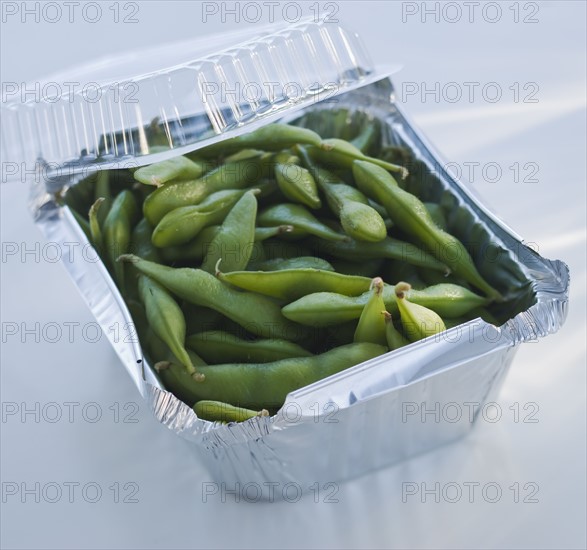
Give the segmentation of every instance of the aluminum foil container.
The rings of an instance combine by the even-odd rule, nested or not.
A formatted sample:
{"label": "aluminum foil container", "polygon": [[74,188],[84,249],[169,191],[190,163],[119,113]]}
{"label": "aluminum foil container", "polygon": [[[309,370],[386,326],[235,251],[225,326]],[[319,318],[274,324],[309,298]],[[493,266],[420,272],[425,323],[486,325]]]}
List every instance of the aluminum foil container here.
{"label": "aluminum foil container", "polygon": [[[507,307],[495,314],[504,321],[498,326],[476,319],[437,335],[361,364],[289,394],[283,407],[272,417],[256,417],[243,423],[221,424],[199,419],[190,407],[165,390],[152,367],[143,356],[139,342],[116,340],[107,328],[116,323],[122,327],[132,323],[128,309],[104,265],[90,253],[74,255],[71,242],[79,243],[84,251],[92,249],[69,209],[58,205],[55,198],[83,180],[83,173],[74,173],[38,179],[32,186],[31,211],[46,239],[61,244],[66,267],[142,395],[161,423],[189,442],[217,483],[269,499],[287,497],[289,489],[307,491],[317,486],[348,479],[397,462],[458,439],[472,430],[484,404],[493,401],[506,375],[519,344],[538,339],[558,330],[566,318],[570,275],[564,262],[546,260],[525,245],[520,237],[488,211],[443,166],[443,162],[411,124],[396,103],[392,81],[385,76],[375,81],[371,78],[324,102],[303,102],[281,114],[284,120],[305,125],[313,117],[306,114],[345,109],[353,116],[371,117],[381,123],[384,142],[410,149],[419,175],[407,185],[424,200],[441,203],[449,213],[449,230],[469,248],[482,275],[508,298]],[[209,123],[209,112],[182,118],[180,129],[204,127]],[[180,147],[169,154],[181,154],[186,151]],[[268,123],[276,118],[272,115],[259,123]]]}

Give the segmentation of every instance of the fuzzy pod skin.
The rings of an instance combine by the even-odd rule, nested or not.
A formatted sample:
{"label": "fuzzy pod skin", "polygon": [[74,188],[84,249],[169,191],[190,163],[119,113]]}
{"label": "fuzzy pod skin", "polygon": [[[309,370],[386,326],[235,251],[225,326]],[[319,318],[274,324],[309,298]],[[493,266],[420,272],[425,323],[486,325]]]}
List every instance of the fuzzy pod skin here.
{"label": "fuzzy pod skin", "polygon": [[417,266],[445,273],[449,272],[447,266],[430,254],[410,243],[389,237],[377,242],[363,242],[349,239],[343,242],[328,242],[314,238],[310,241],[316,252],[320,257],[324,254],[345,260],[360,261],[378,259],[397,259]]}
{"label": "fuzzy pod skin", "polygon": [[261,226],[268,226],[291,225],[295,229],[289,234],[294,237],[302,237],[308,235],[314,235],[326,240],[337,241],[346,241],[348,237],[331,229],[322,223],[303,206],[291,203],[282,203],[282,204],[271,206],[262,211],[259,215],[258,222]]}
{"label": "fuzzy pod skin", "polygon": [[177,296],[195,305],[206,307],[217,311],[254,334],[268,338],[282,338],[295,341],[307,338],[309,334],[307,329],[286,319],[281,313],[280,307],[272,299],[259,295],[236,290],[223,283],[214,276],[200,269],[186,268],[173,268],[146,261],[134,255],[125,255],[118,260],[132,263],[136,269],[155,280]]}
{"label": "fuzzy pod skin", "polygon": [[199,367],[198,371],[205,375],[204,381],[200,383],[194,381],[184,370],[172,364],[169,368],[175,369],[175,374],[186,388],[183,392],[189,392],[200,400],[211,400],[220,401],[255,410],[264,409],[276,409],[282,406],[288,393],[337,373],[387,352],[387,347],[366,343],[355,343],[335,348],[317,356],[285,359],[268,363],[232,363]]}
{"label": "fuzzy pod skin", "polygon": [[303,357],[310,357],[311,353],[295,343],[280,339],[268,339],[246,340],[227,332],[217,330],[193,334],[186,339],[186,345],[195,351],[209,363],[214,364],[233,362],[247,362],[262,363],[275,361],[288,358]]}
{"label": "fuzzy pod skin", "polygon": [[339,219],[346,234],[355,239],[373,242],[382,241],[387,235],[387,229],[381,215],[368,204],[368,199],[357,189],[343,182],[332,173],[316,165],[303,147],[297,147],[300,156],[326,198],[329,207]]}
{"label": "fuzzy pod skin", "polygon": [[222,262],[222,268],[231,271],[246,269],[252,254],[255,240],[255,226],[257,210],[257,202],[254,189],[244,194],[229,212],[207,248],[201,268],[210,273],[214,273],[218,262]]}
{"label": "fuzzy pod skin", "polygon": [[120,289],[124,290],[125,286],[124,275],[124,266],[116,261],[119,256],[128,252],[131,239],[131,228],[138,213],[136,202],[131,192],[127,190],[123,190],[113,201],[112,206],[104,222],[103,231],[103,240],[104,254],[114,273],[114,276]]}
{"label": "fuzzy pod skin", "polygon": [[204,162],[197,162],[184,156],[179,156],[146,166],[138,168],[134,173],[134,177],[137,181],[146,185],[160,186],[171,181],[177,181],[194,180],[200,178],[205,172],[206,166]]}
{"label": "fuzzy pod skin", "polygon": [[207,173],[202,177],[196,180],[182,181],[169,183],[158,188],[146,198],[143,204],[143,213],[152,225],[156,226],[166,214],[177,208],[200,204],[208,196],[218,191],[227,190],[243,189],[262,179],[267,169],[267,160],[260,156],[223,164]]}
{"label": "fuzzy pod skin", "polygon": [[191,260],[194,261],[201,261],[203,258],[209,245],[221,227],[218,225],[212,225],[202,229],[194,239],[182,245],[165,247],[158,249],[160,255],[163,260],[168,263]]}
{"label": "fuzzy pod skin", "polygon": [[143,274],[139,279],[138,284],[139,294],[145,309],[147,319],[152,330],[169,348],[185,368],[187,373],[192,376],[196,375],[196,370],[185,348],[185,339],[186,327],[184,315],[179,306],[168,292],[159,284]]}
{"label": "fuzzy pod skin", "polygon": [[[213,239],[220,229],[220,225],[212,225],[202,229],[196,238],[187,243],[177,246],[160,248],[160,254],[165,262],[170,262],[191,260],[196,261],[203,259]],[[251,256],[251,260],[257,259],[260,250],[260,243],[265,240],[293,230],[293,226],[276,226],[278,227],[264,228],[256,227],[254,238],[256,243]]]}
{"label": "fuzzy pod skin", "polygon": [[322,205],[316,184],[310,172],[306,169],[293,163],[286,163],[282,164],[277,164],[275,168],[275,175],[278,186],[285,197],[289,200],[313,209],[319,209]]}
{"label": "fuzzy pod skin", "polygon": [[[155,354],[151,353],[152,357],[160,357],[165,358],[153,364],[155,369],[161,379],[165,388],[189,406],[193,406],[198,399],[197,393],[193,389],[201,384],[202,380],[197,381],[187,373],[185,369],[177,359],[168,349],[166,345],[153,335],[156,340],[160,343],[159,347],[159,353]],[[198,369],[206,364],[196,353],[191,350],[187,350],[193,365]]]}
{"label": "fuzzy pod skin", "polygon": [[251,418],[259,416],[268,416],[269,414],[267,410],[256,411],[235,406],[218,401],[203,400],[196,403],[192,408],[199,418],[210,421],[227,423],[228,422],[243,422]]}
{"label": "fuzzy pod skin", "polygon": [[401,319],[402,325],[406,333],[408,339],[413,342],[429,337],[446,330],[443,320],[439,315],[430,309],[420,305],[412,303],[407,299],[407,294],[411,289],[410,285],[404,282],[400,282],[395,287],[396,300]]}
{"label": "fuzzy pod skin", "polygon": [[353,173],[359,189],[385,207],[394,223],[402,230],[413,235],[428,247],[440,261],[449,266],[454,273],[462,277],[489,297],[499,301],[504,300],[499,292],[486,282],[477,270],[470,255],[462,243],[453,236],[439,228],[434,222],[424,204],[415,196],[401,189],[391,175],[385,170],[371,162],[355,161],[353,165]]}
{"label": "fuzzy pod skin", "polygon": [[366,156],[360,150],[350,143],[344,140],[336,138],[331,138],[322,141],[321,147],[312,147],[308,149],[310,156],[314,159],[331,166],[336,166],[346,168],[352,168],[354,160],[366,161],[370,162],[378,166],[387,171],[398,173],[404,180],[408,175],[408,170],[404,167],[371,157]]}
{"label": "fuzzy pod skin", "polygon": [[100,170],[96,175],[94,196],[96,201],[101,198],[104,200],[97,214],[99,226],[102,227],[105,221],[107,215],[112,205],[113,200],[110,187],[110,172],[107,170]]}
{"label": "fuzzy pod skin", "polygon": [[272,271],[240,271],[224,273],[218,271],[217,276],[223,281],[239,288],[280,299],[288,301],[292,301],[311,293],[335,291],[344,295],[357,296],[367,291],[371,283],[370,278],[346,275],[330,271],[308,268]]}
{"label": "fuzzy pod skin", "polygon": [[392,315],[388,312],[384,310],[385,328],[385,332],[387,344],[388,348],[392,351],[400,348],[411,343],[394,327]]}
{"label": "fuzzy pod skin", "polygon": [[161,262],[160,250],[153,246],[152,239],[153,228],[146,218],[142,218],[133,230],[131,238],[131,244],[130,249],[132,253],[146,260],[159,263]]}
{"label": "fuzzy pod skin", "polygon": [[196,238],[199,233],[206,227],[221,223],[245,192],[244,190],[224,190],[211,195],[199,205],[184,206],[177,208],[166,214],[156,226],[153,232],[152,238],[153,244],[159,248],[183,245]]}
{"label": "fuzzy pod skin", "polygon": [[254,131],[244,135],[222,141],[197,151],[200,155],[205,157],[226,156],[242,149],[254,149],[266,151],[280,151],[283,149],[287,149],[297,144],[303,144],[320,146],[322,142],[321,137],[316,133],[308,129],[280,123],[274,123],[260,128]]}
{"label": "fuzzy pod skin", "polygon": [[384,313],[385,311],[385,304],[382,296],[384,285],[382,278],[374,278],[371,284],[370,296],[361,313],[357,327],[354,334],[354,342],[364,342],[386,346],[387,344]]}
{"label": "fuzzy pod skin", "polygon": [[[254,269],[260,271],[275,271],[295,269],[318,269],[324,271],[335,271],[335,268],[327,261],[321,258],[310,256],[298,256],[300,257],[285,259],[287,258],[278,258],[259,262],[254,265]],[[248,269],[252,269],[250,265]]]}
{"label": "fuzzy pod skin", "polygon": [[[317,327],[325,327],[339,324],[359,318],[362,310],[369,297],[369,292],[360,296],[352,297],[330,292],[321,292],[305,296],[283,307],[282,311],[285,317],[300,324]],[[439,284],[420,290],[412,289],[406,294],[411,302],[431,309],[443,317],[452,318],[461,316],[480,306],[486,305],[488,300],[458,285],[448,284]],[[394,314],[398,313],[397,300],[393,286],[385,285],[383,291],[383,299],[387,310]]]}

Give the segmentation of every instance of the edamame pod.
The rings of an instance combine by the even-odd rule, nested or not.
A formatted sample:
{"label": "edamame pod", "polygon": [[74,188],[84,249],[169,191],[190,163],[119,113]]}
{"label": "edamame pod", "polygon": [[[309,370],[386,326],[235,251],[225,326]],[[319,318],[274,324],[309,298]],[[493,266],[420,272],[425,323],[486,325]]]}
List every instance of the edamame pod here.
{"label": "edamame pod", "polygon": [[103,238],[99,216],[100,208],[105,199],[101,197],[94,202],[90,208],[88,215],[91,239],[92,244],[100,257],[103,253]]}
{"label": "edamame pod", "polygon": [[177,208],[198,204],[206,197],[217,191],[232,189],[243,189],[263,178],[268,167],[267,160],[261,156],[256,157],[223,164],[196,180],[175,182],[169,183],[158,188],[146,198],[143,204],[143,213],[152,225],[156,226],[166,214]]}
{"label": "edamame pod", "polygon": [[[283,307],[282,311],[285,317],[302,325],[321,327],[335,325],[359,318],[362,310],[369,297],[369,292],[357,297],[352,297],[330,292],[321,292],[305,296]],[[458,317],[467,313],[477,307],[487,304],[487,299],[477,295],[466,289],[452,284],[441,284],[432,286],[422,290],[411,289],[408,293],[408,297],[412,303],[418,304],[433,310],[443,317]],[[383,299],[387,310],[394,314],[398,312],[395,293],[393,286],[385,285],[383,291]]]}
{"label": "edamame pod", "polygon": [[359,261],[377,259],[395,259],[404,261],[413,265],[448,273],[448,268],[432,255],[410,243],[387,237],[378,242],[361,242],[349,239],[344,242],[329,242],[317,239],[311,239],[310,241],[318,255],[327,255],[347,260]]}
{"label": "edamame pod", "polygon": [[266,408],[271,409],[278,408],[283,405],[288,393],[354,366],[385,353],[388,349],[382,346],[366,343],[355,343],[335,348],[317,356],[285,359],[268,363],[232,363],[199,367],[199,371],[206,376],[203,383],[195,383],[184,370],[170,363],[170,366],[186,388],[200,400],[215,400],[234,404],[238,406],[254,409]]}
{"label": "edamame pod", "polygon": [[298,147],[297,149],[304,163],[314,178],[324,195],[330,208],[339,219],[345,233],[355,239],[376,242],[385,238],[387,234],[385,223],[379,213],[369,206],[367,199],[359,190],[340,181],[334,174],[315,165],[312,161],[304,148]]}
{"label": "edamame pod", "polygon": [[359,134],[354,137],[349,143],[366,155],[370,148],[372,148],[379,139],[380,133],[380,127],[377,119],[367,120]]}
{"label": "edamame pod", "polygon": [[237,271],[225,273],[218,271],[217,276],[223,281],[239,288],[280,299],[292,301],[311,293],[327,291],[335,291],[344,295],[357,296],[367,291],[372,281],[367,278],[340,274],[333,271],[327,271],[308,268],[306,269],[293,269],[274,271]]}
{"label": "edamame pod", "polygon": [[250,260],[255,239],[255,225],[257,209],[257,201],[255,197],[256,190],[251,190],[244,194],[229,212],[207,249],[201,269],[210,273],[214,273],[218,262],[222,261],[222,268],[231,271],[238,271],[246,268]]}
{"label": "edamame pod", "polygon": [[139,167],[134,173],[134,178],[139,182],[148,185],[160,186],[173,180],[178,180],[182,181],[199,179],[205,171],[205,163],[192,160],[184,156],[179,156],[146,166]]}
{"label": "edamame pod", "polygon": [[197,260],[202,260],[210,243],[220,228],[220,225],[212,225],[202,229],[195,238],[189,242],[182,245],[165,247],[158,249],[161,256],[165,262],[169,263],[178,261]]}
{"label": "edamame pod", "polygon": [[423,202],[424,205],[429,214],[431,219],[438,227],[446,232],[448,227],[446,217],[443,210],[441,206],[435,203],[427,202]]}
{"label": "edamame pod", "polygon": [[182,311],[175,301],[162,286],[143,274],[139,279],[139,295],[144,306],[149,325],[153,331],[161,340],[165,342],[171,351],[195,380],[200,381],[204,378],[197,373],[185,348],[185,321]]}
{"label": "edamame pod", "polygon": [[299,256],[301,257],[286,259],[282,258],[278,258],[270,260],[266,260],[255,264],[255,270],[260,271],[276,271],[294,269],[305,269],[309,268],[313,269],[317,269],[325,271],[335,271],[334,267],[327,261],[321,258],[310,256]]}
{"label": "edamame pod", "polygon": [[[155,362],[154,367],[162,381],[165,388],[189,406],[192,406],[198,400],[198,396],[194,389],[201,384],[201,381],[194,380],[176,358],[167,349],[166,353],[160,353],[156,355],[151,352],[152,357],[164,357],[167,359]],[[198,370],[207,364],[194,352],[188,349],[188,354],[192,363]],[[167,346],[162,342],[162,351],[166,350]],[[154,339],[161,341],[154,334]]]}
{"label": "edamame pod", "polygon": [[[220,225],[214,225],[203,228],[195,239],[183,245],[172,247],[165,247],[160,249],[160,253],[165,262],[170,262],[192,260],[202,260],[215,235],[220,229]],[[251,260],[259,259],[262,253],[261,242],[272,237],[294,230],[292,226],[277,226],[269,228],[255,227],[255,243],[251,256]]]}
{"label": "edamame pod", "polygon": [[281,314],[280,307],[271,299],[260,295],[239,291],[231,288],[220,281],[214,276],[200,269],[186,268],[172,268],[147,261],[133,255],[120,256],[119,261],[132,262],[136,269],[158,282],[175,295],[193,304],[211,308],[239,324],[253,334],[269,338],[283,338],[294,341],[303,339],[308,336],[307,329],[289,321]]}
{"label": "edamame pod", "polygon": [[146,260],[159,263],[161,260],[159,250],[152,245],[152,235],[153,229],[146,218],[142,218],[132,231],[131,244],[130,249],[132,253]]}
{"label": "edamame pod", "polygon": [[413,342],[420,340],[446,330],[443,320],[439,315],[430,309],[414,303],[408,300],[406,295],[411,289],[410,285],[404,282],[400,282],[395,287],[396,301],[400,314],[402,325],[406,334],[408,339]]}
{"label": "edamame pod", "polygon": [[100,227],[102,227],[104,223],[113,201],[110,188],[110,174],[108,170],[99,170],[96,175],[95,186],[95,200],[102,198],[103,202],[97,214],[97,216]]}
{"label": "edamame pod", "polygon": [[319,146],[322,142],[321,137],[316,133],[308,129],[280,123],[275,123],[260,128],[250,133],[226,140],[217,143],[199,150],[198,153],[205,157],[225,155],[232,153],[241,149],[258,149],[266,151],[278,151],[289,148],[296,144],[305,144]]}
{"label": "edamame pod", "polygon": [[245,192],[244,190],[228,190],[219,192],[215,197],[210,196],[208,200],[198,205],[186,206],[175,209],[165,215],[154,229],[152,237],[153,244],[159,248],[180,245],[187,243],[198,235],[201,230],[208,226],[221,223]]}
{"label": "edamame pod", "polygon": [[330,166],[336,166],[346,168],[352,168],[353,162],[357,160],[364,161],[368,161],[378,166],[387,171],[399,173],[403,180],[408,176],[407,168],[375,158],[367,156],[350,143],[344,140],[336,138],[331,138],[322,141],[321,147],[310,147],[308,150],[311,157]]}
{"label": "edamame pod", "polygon": [[402,347],[409,344],[409,341],[394,327],[392,316],[389,312],[385,311],[383,313],[385,321],[386,339],[388,348],[393,351]]}
{"label": "edamame pod", "polygon": [[354,334],[354,342],[366,342],[381,345],[387,345],[386,335],[385,320],[383,314],[385,311],[385,305],[382,295],[384,284],[382,278],[374,278],[371,284],[370,296],[361,313],[357,327]]}
{"label": "edamame pod", "polygon": [[193,410],[199,418],[210,421],[228,422],[243,422],[251,418],[262,416],[269,416],[268,411],[264,409],[257,411],[239,407],[218,401],[203,400],[198,402],[193,406]]}
{"label": "edamame pod", "polygon": [[325,240],[340,241],[348,240],[348,237],[334,231],[314,217],[306,208],[300,205],[288,203],[284,203],[269,207],[259,214],[258,223],[263,226],[293,225],[294,229],[289,235],[300,237],[305,236],[309,234],[318,236]]}
{"label": "edamame pod", "polygon": [[107,216],[104,222],[103,233],[104,252],[114,273],[115,278],[120,289],[124,291],[124,266],[116,261],[119,255],[124,254],[128,251],[131,238],[131,228],[137,213],[137,208],[135,200],[131,192],[126,189],[117,195]]}
{"label": "edamame pod", "polygon": [[195,351],[209,363],[214,364],[232,362],[247,362],[264,363],[288,358],[312,356],[312,354],[297,344],[281,339],[268,339],[246,340],[224,331],[208,331],[189,336],[186,340],[186,345]]}
{"label": "edamame pod", "polygon": [[379,202],[385,207],[394,223],[401,229],[415,236],[433,251],[435,256],[451,268],[457,274],[482,291],[489,297],[498,301],[502,300],[501,294],[485,281],[477,270],[469,253],[460,241],[453,236],[440,229],[432,220],[423,203],[416,197],[400,188],[388,172],[370,162],[354,161],[353,166],[353,173],[358,186],[363,192]]}
{"label": "edamame pod", "polygon": [[278,186],[285,197],[290,200],[313,209],[320,209],[321,203],[316,184],[312,175],[308,170],[291,162],[280,163],[275,166],[275,175]]}

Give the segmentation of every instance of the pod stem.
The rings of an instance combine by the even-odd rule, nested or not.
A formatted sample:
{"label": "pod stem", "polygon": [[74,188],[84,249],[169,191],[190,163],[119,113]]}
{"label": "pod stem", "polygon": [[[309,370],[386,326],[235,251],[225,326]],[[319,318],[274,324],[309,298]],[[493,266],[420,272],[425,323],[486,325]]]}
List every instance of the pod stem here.
{"label": "pod stem", "polygon": [[407,292],[411,291],[411,285],[405,282],[400,282],[395,285],[395,293],[397,298],[400,299],[404,299]]}

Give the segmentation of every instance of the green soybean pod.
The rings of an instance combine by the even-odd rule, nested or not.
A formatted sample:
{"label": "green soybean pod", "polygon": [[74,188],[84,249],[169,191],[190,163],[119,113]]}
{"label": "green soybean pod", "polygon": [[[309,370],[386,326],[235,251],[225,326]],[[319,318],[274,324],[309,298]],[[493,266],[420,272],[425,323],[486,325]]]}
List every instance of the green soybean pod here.
{"label": "green soybean pod", "polygon": [[252,271],[218,272],[217,276],[223,281],[239,288],[283,300],[292,301],[311,293],[329,291],[335,291],[345,295],[360,295],[369,289],[371,282],[370,278],[346,275],[330,271],[307,268],[272,271]]}
{"label": "green soybean pod", "polygon": [[311,173],[306,169],[290,161],[276,164],[275,169],[275,175],[277,183],[282,193],[287,199],[313,209],[319,209],[321,206],[321,201],[318,192],[317,186]]}
{"label": "green soybean pod", "polygon": [[385,311],[385,305],[382,295],[384,284],[382,278],[374,278],[371,285],[370,296],[364,307],[354,334],[354,342],[365,342],[382,345],[387,345],[385,322],[383,314]]}
{"label": "green soybean pod", "polygon": [[258,223],[263,226],[293,225],[294,230],[288,234],[295,237],[305,236],[310,234],[318,236],[326,240],[340,241],[349,239],[346,235],[341,234],[334,231],[314,217],[306,208],[301,205],[286,203],[272,206],[265,209],[259,214]]}
{"label": "green soybean pod", "polygon": [[443,208],[439,204],[428,202],[423,202],[424,205],[430,216],[430,217],[435,224],[444,231],[447,231],[448,227],[447,220]]}
{"label": "green soybean pod", "polygon": [[146,166],[138,168],[134,173],[134,178],[139,182],[148,185],[160,186],[168,182],[176,180],[194,180],[199,178],[204,174],[206,166],[204,162],[197,162],[184,156],[179,156]]}
{"label": "green soybean pod", "polygon": [[411,343],[394,327],[392,316],[389,312],[385,311],[382,313],[384,314],[387,346],[391,350],[395,350],[400,348]]}
{"label": "green soybean pod", "polygon": [[439,228],[433,221],[422,202],[416,197],[400,188],[397,183],[388,172],[370,162],[356,161],[353,164],[353,172],[358,188],[385,206],[394,223],[402,230],[415,236],[434,252],[437,258],[448,266],[457,274],[482,291],[489,297],[499,301],[503,300],[501,294],[485,281],[477,270],[469,253],[460,241],[453,236]]}
{"label": "green soybean pod", "polygon": [[161,262],[160,252],[152,243],[152,237],[153,229],[146,218],[142,218],[133,230],[131,238],[131,244],[130,249],[132,253],[146,260],[157,262]]}
{"label": "green soybean pod", "polygon": [[175,209],[165,215],[154,229],[152,237],[153,244],[159,248],[182,245],[194,239],[206,227],[221,223],[233,207],[244,194],[245,190],[228,190],[218,192],[215,197],[210,196],[203,204],[180,207]]}
{"label": "green soybean pod", "polygon": [[113,202],[110,210],[104,222],[103,233],[104,254],[109,261],[109,264],[114,271],[114,275],[120,289],[124,290],[124,265],[115,262],[119,255],[124,254],[128,251],[131,238],[131,227],[137,215],[137,206],[134,197],[130,191],[124,190],[117,195]]}
{"label": "green soybean pod", "polygon": [[365,154],[367,154],[369,150],[373,148],[380,138],[380,127],[377,120],[373,119],[365,123],[360,131],[353,139],[349,140],[350,144]]}
{"label": "green soybean pod", "polygon": [[410,285],[404,282],[400,282],[395,287],[395,291],[402,324],[408,339],[413,342],[420,340],[446,330],[443,320],[439,315],[430,309],[420,305],[412,303],[408,300],[406,295],[411,289]]}
{"label": "green soybean pod", "polygon": [[144,305],[147,319],[152,330],[168,347],[195,380],[203,380],[202,376],[196,373],[196,369],[191,360],[185,348],[185,320],[181,309],[170,295],[162,286],[143,274],[139,279],[138,289],[141,300]]}
{"label": "green soybean pod", "polygon": [[188,302],[184,301],[181,303],[181,307],[186,323],[186,334],[191,334],[216,330],[218,329],[225,319],[223,315],[212,309],[201,306],[197,306]]}
{"label": "green soybean pod", "polygon": [[238,271],[246,268],[251,257],[255,240],[255,225],[257,209],[256,190],[251,190],[244,194],[230,211],[208,247],[202,264],[201,269],[210,273],[215,273],[218,262],[222,262],[222,267],[231,271]]}
{"label": "green soybean pod", "polygon": [[267,151],[280,151],[291,147],[297,143],[320,146],[322,139],[318,134],[308,129],[280,123],[275,123],[260,128],[252,132],[233,138],[222,141],[199,150],[198,153],[206,157],[211,157],[226,155],[242,149],[257,149]]}
{"label": "green soybean pod", "polygon": [[102,227],[104,223],[113,201],[110,188],[110,171],[106,170],[99,170],[96,174],[94,195],[95,201],[102,197],[103,202],[97,214],[99,226]]}
{"label": "green soybean pod", "polygon": [[186,340],[186,345],[195,351],[209,363],[214,364],[232,362],[251,362],[264,363],[288,358],[312,356],[312,354],[297,344],[281,339],[268,339],[246,340],[225,331],[215,330],[190,335]]}
{"label": "green soybean pod", "polygon": [[382,267],[384,263],[385,259],[379,259],[356,261],[347,261],[339,259],[331,259],[330,261],[335,271],[342,274],[372,278],[377,276],[382,275]]}
{"label": "green soybean pod", "polygon": [[218,401],[203,400],[196,403],[192,408],[198,417],[205,420],[216,422],[216,421],[225,423],[232,422],[243,422],[251,418],[258,417],[269,416],[268,410],[262,409],[258,411],[235,406]]}
{"label": "green soybean pod", "polygon": [[[198,393],[193,390],[203,382],[197,381],[189,375],[179,361],[168,351],[165,353],[159,353],[156,357],[165,357],[165,359],[156,361],[154,365],[155,370],[163,383],[165,389],[171,392],[178,398],[189,406],[193,406],[198,399]],[[207,364],[194,352],[188,349],[188,354],[192,363],[198,370]],[[160,347],[164,350],[168,347],[164,344]],[[154,339],[159,340],[154,334]]]}
{"label": "green soybean pod", "polygon": [[[357,296],[346,296],[331,292],[318,292],[303,297],[283,307],[282,312],[285,317],[295,322],[309,326],[323,327],[339,324],[359,318],[362,310],[369,297],[368,293]],[[452,284],[439,284],[420,290],[412,289],[407,293],[411,302],[432,309],[441,316],[451,318],[463,315],[476,308],[488,304],[487,298],[479,296],[465,288]],[[383,291],[383,299],[387,310],[395,314],[398,311],[394,287],[385,284]]]}
{"label": "green soybean pod", "polygon": [[105,199],[101,197],[94,202],[90,208],[88,213],[91,242],[100,257],[103,253],[104,244],[101,226],[99,219],[99,215],[100,208]]}
{"label": "green soybean pod", "polygon": [[322,144],[318,147],[310,147],[308,150],[311,157],[327,165],[348,168],[352,168],[353,162],[357,160],[364,161],[368,161],[378,166],[387,171],[399,173],[403,180],[408,176],[407,168],[381,160],[367,156],[349,142],[336,138],[331,138],[322,141]]}
{"label": "green soybean pod", "polygon": [[267,170],[268,160],[261,156],[223,164],[207,173],[202,177],[196,180],[173,182],[159,187],[146,198],[143,204],[143,213],[152,225],[156,226],[166,214],[177,208],[199,204],[206,197],[217,191],[233,189],[243,189],[253,184],[262,178]]}
{"label": "green soybean pod", "polygon": [[367,242],[348,239],[343,242],[329,242],[317,239],[309,239],[317,255],[327,255],[346,260],[360,261],[378,259],[394,259],[404,261],[413,265],[445,273],[449,272],[447,266],[430,254],[414,245],[391,237],[387,237],[378,242]]}
{"label": "green soybean pod", "polygon": [[220,401],[255,410],[264,408],[276,409],[282,406],[288,394],[295,390],[337,373],[387,352],[387,347],[366,343],[355,343],[335,348],[317,356],[285,359],[267,363],[231,363],[198,367],[206,379],[201,383],[194,382],[184,369],[178,369],[176,365],[170,364],[169,368],[174,369],[176,375],[187,389],[200,400],[211,400]]}
{"label": "green soybean pod", "polygon": [[178,297],[195,305],[211,308],[237,323],[252,333],[260,336],[273,338],[277,337],[297,341],[309,336],[307,329],[289,321],[282,315],[280,307],[272,299],[256,294],[236,290],[223,283],[214,276],[200,269],[186,268],[173,268],[147,261],[133,255],[123,255],[118,261],[130,262],[142,273],[152,278]]}
{"label": "green soybean pod", "polygon": [[377,211],[368,205],[368,200],[359,190],[342,182],[332,173],[317,166],[312,161],[304,148],[296,148],[304,163],[314,178],[324,195],[330,208],[339,219],[344,230],[348,235],[356,239],[376,242],[386,238],[387,231],[384,221]]}
{"label": "green soybean pod", "polygon": [[[256,271],[275,271],[295,269],[317,269],[325,271],[335,271],[335,268],[327,261],[321,258],[310,256],[301,256],[294,258],[276,258],[271,260],[267,260],[253,264]],[[252,269],[250,265],[248,269]]]}

